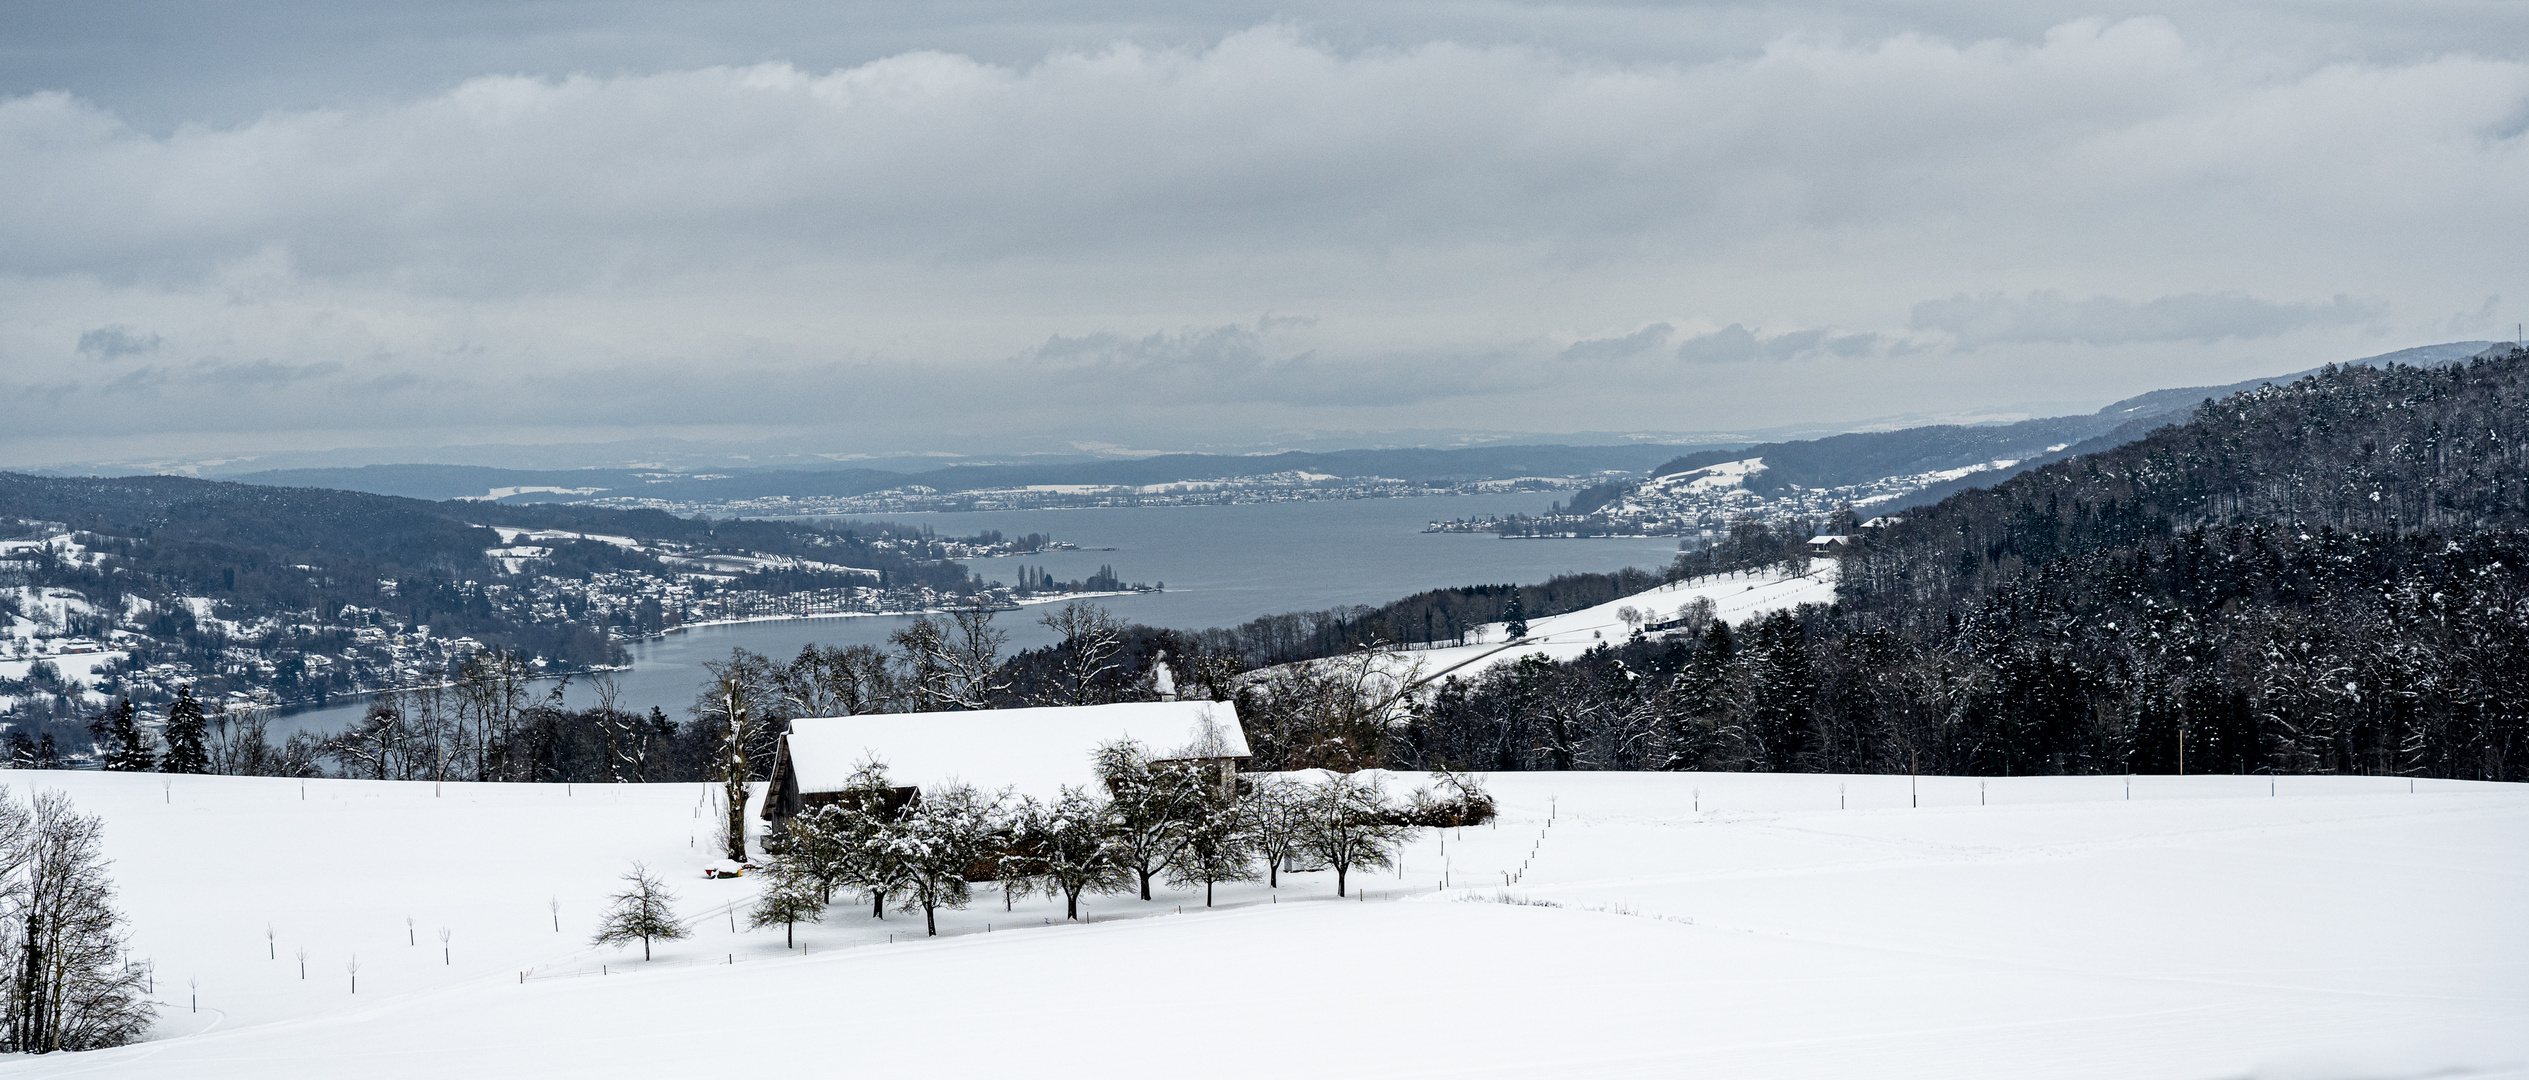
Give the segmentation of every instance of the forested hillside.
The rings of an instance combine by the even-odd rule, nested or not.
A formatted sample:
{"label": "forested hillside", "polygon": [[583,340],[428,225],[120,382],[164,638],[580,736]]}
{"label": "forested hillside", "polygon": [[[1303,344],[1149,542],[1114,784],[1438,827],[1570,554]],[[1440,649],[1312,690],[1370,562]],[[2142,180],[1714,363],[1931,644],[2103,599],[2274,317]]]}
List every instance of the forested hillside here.
{"label": "forested hillside", "polygon": [[2452,367],[2342,367],[2209,403],[2188,423],[1942,501],[1844,546],[1840,603],[1665,639],[1639,638],[1568,665],[1526,664],[1441,688],[1388,749],[1398,764],[1517,768],[1568,760],[1576,766],[1987,773],[2213,771],[2390,773],[2529,780],[2529,359],[2517,353]]}
{"label": "forested hillside", "polygon": [[147,709],[189,685],[216,705],[321,702],[333,695],[433,681],[467,655],[496,649],[555,671],[622,662],[620,641],[688,622],[817,608],[925,607],[979,586],[957,559],[977,546],[883,524],[815,526],[754,521],[697,521],[657,512],[419,500],[312,488],[279,488],[172,477],[59,478],[0,473],[0,710],[22,725],[82,719],[107,696],[128,696]]}

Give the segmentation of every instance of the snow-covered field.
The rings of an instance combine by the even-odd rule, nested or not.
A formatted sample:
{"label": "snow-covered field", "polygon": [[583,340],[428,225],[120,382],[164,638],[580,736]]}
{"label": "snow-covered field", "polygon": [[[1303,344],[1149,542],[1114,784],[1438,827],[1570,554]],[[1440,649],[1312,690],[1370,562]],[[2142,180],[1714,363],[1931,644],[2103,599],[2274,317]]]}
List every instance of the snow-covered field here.
{"label": "snow-covered field", "polygon": [[1732,624],[1806,604],[1834,603],[1838,565],[1822,558],[1804,575],[1769,570],[1717,575],[1670,583],[1585,609],[1530,620],[1528,636],[1515,644],[1507,643],[1504,623],[1488,623],[1470,635],[1473,644],[1409,651],[1390,662],[1409,665],[1416,681],[1433,681],[1448,675],[1469,679],[1489,667],[1537,654],[1556,661],[1571,661],[1601,644],[1620,644],[1632,631],[1620,613],[1630,607],[1650,622],[1673,620],[1682,608],[1701,598],[1711,600],[1714,617]]}
{"label": "snow-covered field", "polygon": [[[1007,914],[989,886],[933,940],[897,938],[920,922],[835,909],[786,954],[778,931],[730,931],[724,907],[751,894],[752,881],[703,882],[710,815],[700,786],[426,785],[257,779],[13,772],[0,781],[63,788],[103,815],[140,954],[157,960],[165,1037],[141,1047],[0,1062],[0,1075],[224,1078],[689,1076],[717,1072],[829,1075],[1420,1077],[2395,1077],[2529,1075],[2529,788],[2378,778],[2141,777],[2052,778],[1926,779],[1913,809],[1906,777],[1518,773],[1491,780],[1507,811],[1499,826],[1421,835],[1395,872],[1355,878],[1370,900],[1334,902],[1327,873],[1223,891],[1226,910],[1177,912],[1189,896],[1098,899],[1092,926],[1047,926],[1041,900]],[[636,857],[669,872],[697,932],[652,963],[581,946],[614,875]],[[201,1012],[188,1011],[187,979],[199,979]],[[1561,906],[1467,902],[1502,895]],[[356,998],[344,963],[361,960]]]}

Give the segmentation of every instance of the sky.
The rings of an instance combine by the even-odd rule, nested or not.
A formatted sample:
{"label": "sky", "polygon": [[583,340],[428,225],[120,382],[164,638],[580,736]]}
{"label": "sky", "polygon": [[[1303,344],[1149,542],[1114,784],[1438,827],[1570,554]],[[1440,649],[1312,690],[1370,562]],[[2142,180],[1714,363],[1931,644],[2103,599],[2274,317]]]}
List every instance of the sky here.
{"label": "sky", "polygon": [[2153,388],[2223,383],[2434,342],[2513,337],[2529,293],[2529,3],[2236,3],[1066,3],[124,2],[23,1],[0,12],[0,467],[107,461],[203,462],[286,451],[697,440],[856,455],[1440,444],[1488,433],[1684,435],[2083,411]]}

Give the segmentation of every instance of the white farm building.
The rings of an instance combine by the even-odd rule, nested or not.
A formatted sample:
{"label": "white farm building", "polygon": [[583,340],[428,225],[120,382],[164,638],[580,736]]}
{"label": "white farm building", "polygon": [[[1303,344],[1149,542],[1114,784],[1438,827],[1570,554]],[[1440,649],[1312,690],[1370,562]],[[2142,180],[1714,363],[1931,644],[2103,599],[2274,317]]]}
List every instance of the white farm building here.
{"label": "white farm building", "polygon": [[1065,786],[1092,787],[1098,782],[1093,757],[1101,746],[1126,739],[1140,744],[1152,759],[1216,763],[1226,779],[1251,752],[1233,703],[1195,700],[950,712],[890,713],[797,719],[781,742],[761,816],[776,822],[835,799],[861,764],[873,760],[883,765],[888,779],[909,798],[924,788],[960,782],[985,790],[1005,789],[1050,800]]}

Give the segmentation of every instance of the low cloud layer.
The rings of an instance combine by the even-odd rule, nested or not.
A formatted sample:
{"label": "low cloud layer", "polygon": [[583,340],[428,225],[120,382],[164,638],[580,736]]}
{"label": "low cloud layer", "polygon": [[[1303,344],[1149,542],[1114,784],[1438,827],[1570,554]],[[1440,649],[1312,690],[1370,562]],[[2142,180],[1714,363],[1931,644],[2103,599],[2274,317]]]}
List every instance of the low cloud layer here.
{"label": "low cloud layer", "polygon": [[1900,29],[1848,38],[1826,24],[1723,54],[1668,60],[1570,45],[1425,38],[1337,45],[1304,25],[1266,24],[1186,47],[1098,44],[1017,63],[918,49],[825,71],[780,62],[615,75],[485,76],[417,97],[273,110],[252,120],[145,128],[72,92],[29,92],[0,104],[0,394],[46,403],[0,438],[0,457],[19,464],[120,438],[193,432],[207,448],[391,431],[397,439],[574,437],[701,428],[826,433],[840,450],[887,450],[926,440],[1059,437],[1139,444],[1208,428],[1710,429],[2125,393],[2387,351],[2457,327],[2513,321],[2488,295],[2529,296],[2517,256],[2529,218],[2529,61],[2437,51],[2359,60],[2202,43],[2168,20],[2137,17],[1986,36]]}
{"label": "low cloud layer", "polygon": [[2270,338],[2300,330],[2359,324],[2385,315],[2385,305],[2361,303],[2341,295],[2323,303],[2274,303],[2235,293],[2170,295],[2139,302],[2103,296],[2074,301],[2049,290],[2014,299],[1997,294],[1921,302],[1913,307],[1912,328],[1947,333],[1966,348],[2015,343],[2053,343],[2099,345],[2182,342],[2211,343],[2225,340]]}

